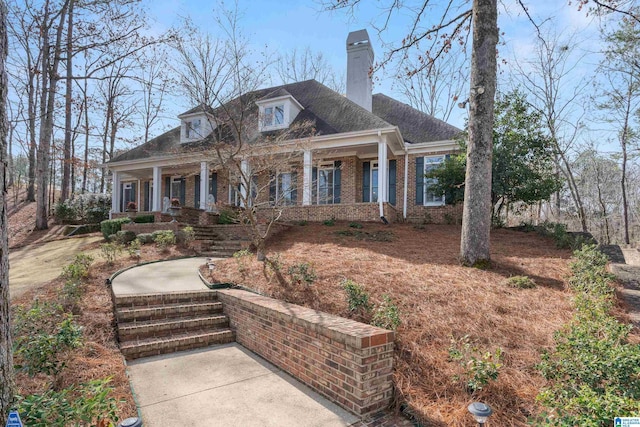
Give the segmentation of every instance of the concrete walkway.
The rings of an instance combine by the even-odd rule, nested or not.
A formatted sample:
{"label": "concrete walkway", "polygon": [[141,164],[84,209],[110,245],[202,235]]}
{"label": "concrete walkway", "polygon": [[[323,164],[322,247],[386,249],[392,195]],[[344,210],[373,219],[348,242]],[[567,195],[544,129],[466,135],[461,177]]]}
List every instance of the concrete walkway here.
{"label": "concrete walkway", "polygon": [[[359,419],[321,396],[265,360],[235,343],[135,360],[128,363],[128,372],[145,427],[185,426],[196,427],[225,426],[260,427],[292,427],[307,426],[330,427],[347,426],[357,423]],[[198,277],[197,268],[205,262],[206,258],[191,258],[144,265],[126,271],[115,278],[112,285],[116,295],[206,289]]]}

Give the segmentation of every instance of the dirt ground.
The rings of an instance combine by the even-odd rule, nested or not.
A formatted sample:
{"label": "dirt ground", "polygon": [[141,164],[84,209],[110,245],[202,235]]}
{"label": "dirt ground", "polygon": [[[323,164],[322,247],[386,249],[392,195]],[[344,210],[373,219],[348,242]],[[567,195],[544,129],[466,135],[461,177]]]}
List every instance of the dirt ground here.
{"label": "dirt ground", "polygon": [[63,267],[71,262],[76,254],[83,253],[97,258],[99,252],[98,243],[104,240],[101,234],[93,234],[88,236],[78,237],[33,244],[9,250],[9,276],[10,294],[12,299],[19,297],[28,290],[37,288],[59,276]]}

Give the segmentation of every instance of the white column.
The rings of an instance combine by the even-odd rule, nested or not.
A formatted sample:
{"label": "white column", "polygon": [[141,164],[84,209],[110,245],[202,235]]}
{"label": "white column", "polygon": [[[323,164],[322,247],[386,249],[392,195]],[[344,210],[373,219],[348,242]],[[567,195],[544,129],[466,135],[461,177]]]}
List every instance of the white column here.
{"label": "white column", "polygon": [[141,203],[143,195],[142,192],[141,184],[141,180],[139,178],[137,181],[136,199],[136,203],[137,209],[140,213],[142,211],[144,207]]}
{"label": "white column", "polygon": [[249,200],[249,195],[251,179],[248,160],[244,158],[241,162],[241,181],[240,185],[241,197],[241,206],[245,208],[245,200]]}
{"label": "white column", "polygon": [[387,150],[387,146],[386,142],[379,142],[378,145],[378,202],[388,202],[388,169]]}
{"label": "white column", "polygon": [[303,195],[302,204],[306,206],[307,205],[311,205],[312,199],[312,152],[309,150],[305,150],[303,158]]}
{"label": "white column", "polygon": [[205,210],[207,209],[207,200],[209,193],[209,166],[207,162],[203,161],[200,166],[200,204],[199,208]]}
{"label": "white column", "polygon": [[156,212],[160,212],[162,208],[162,186],[161,181],[162,171],[161,167],[155,166],[153,168],[153,202],[152,211]]}
{"label": "white column", "polygon": [[112,206],[111,210],[113,213],[117,213],[121,211],[120,208],[120,174],[116,171],[112,171]]}

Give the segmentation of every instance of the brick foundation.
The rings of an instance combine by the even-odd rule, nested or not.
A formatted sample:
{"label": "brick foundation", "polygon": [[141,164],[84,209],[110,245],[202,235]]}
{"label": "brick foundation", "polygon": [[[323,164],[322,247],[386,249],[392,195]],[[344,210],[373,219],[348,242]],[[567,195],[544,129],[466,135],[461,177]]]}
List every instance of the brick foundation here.
{"label": "brick foundation", "polygon": [[218,297],[236,335],[237,342],[279,367],[326,397],[348,410],[360,416],[372,414],[389,405],[392,397],[394,333],[386,330],[240,290],[231,289],[218,291]]}
{"label": "brick foundation", "polygon": [[[305,206],[288,206],[282,208],[282,212],[281,221],[302,221],[321,222],[332,218],[343,221],[380,221],[379,206],[377,203],[356,203],[352,204],[315,205]],[[390,222],[398,222],[398,215],[395,208],[387,202],[384,206],[385,218]]]}

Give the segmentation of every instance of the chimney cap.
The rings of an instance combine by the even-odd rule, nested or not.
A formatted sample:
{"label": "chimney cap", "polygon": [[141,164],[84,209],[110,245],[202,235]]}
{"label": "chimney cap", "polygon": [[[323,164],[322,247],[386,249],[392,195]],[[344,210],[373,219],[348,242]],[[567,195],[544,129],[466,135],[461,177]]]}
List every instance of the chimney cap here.
{"label": "chimney cap", "polygon": [[370,44],[370,39],[368,33],[366,29],[363,29],[351,32],[350,32],[347,38],[347,47],[355,46],[361,44],[366,44],[364,43]]}

